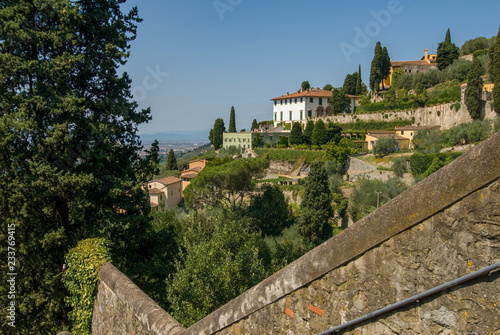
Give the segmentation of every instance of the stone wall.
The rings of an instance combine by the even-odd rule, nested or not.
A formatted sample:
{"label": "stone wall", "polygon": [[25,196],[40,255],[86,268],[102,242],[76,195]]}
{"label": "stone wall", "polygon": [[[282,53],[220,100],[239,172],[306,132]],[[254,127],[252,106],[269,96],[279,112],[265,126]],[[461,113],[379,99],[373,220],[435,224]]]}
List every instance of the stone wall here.
{"label": "stone wall", "polygon": [[[316,334],[455,279],[469,273],[500,261],[500,132],[490,138],[385,205],[243,294],[186,330],[182,334]],[[459,286],[451,288],[395,311],[380,316],[347,330],[348,334],[500,334],[500,271],[496,271]]]}
{"label": "stone wall", "polygon": [[94,307],[92,323],[92,335],[112,334],[145,335],[158,335],[163,334],[174,335],[180,333],[184,328],[151,299],[122,273],[111,264],[105,263],[99,272],[99,279],[98,292]]}
{"label": "stone wall", "polygon": [[[467,123],[472,121],[469,113],[465,105],[457,101],[458,102],[445,103],[427,107],[404,111],[389,111],[382,113],[358,114],[350,115],[352,114],[320,117],[327,122],[330,120],[335,123],[345,123],[356,122],[356,120],[367,121],[379,121],[414,120],[414,123],[420,125],[439,125],[442,130],[450,128],[462,123]],[[484,111],[482,117],[486,119],[496,119],[498,116],[494,111],[490,102],[486,102]],[[314,118],[311,120],[315,121],[319,118]]]}

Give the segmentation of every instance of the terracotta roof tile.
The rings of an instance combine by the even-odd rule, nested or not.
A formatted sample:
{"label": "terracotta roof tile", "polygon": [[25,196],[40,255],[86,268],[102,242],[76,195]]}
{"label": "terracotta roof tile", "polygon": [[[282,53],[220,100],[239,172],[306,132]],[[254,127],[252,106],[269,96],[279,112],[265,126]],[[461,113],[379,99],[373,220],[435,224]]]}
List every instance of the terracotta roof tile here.
{"label": "terracotta roof tile", "polygon": [[150,188],[152,189],[148,189],[150,195],[164,194],[163,193],[163,191],[157,188]]}
{"label": "terracotta roof tile", "polygon": [[169,177],[166,177],[154,180],[157,182],[159,182],[167,186],[168,185],[173,184],[179,182],[183,181],[182,180],[178,178],[171,176],[167,176]]}

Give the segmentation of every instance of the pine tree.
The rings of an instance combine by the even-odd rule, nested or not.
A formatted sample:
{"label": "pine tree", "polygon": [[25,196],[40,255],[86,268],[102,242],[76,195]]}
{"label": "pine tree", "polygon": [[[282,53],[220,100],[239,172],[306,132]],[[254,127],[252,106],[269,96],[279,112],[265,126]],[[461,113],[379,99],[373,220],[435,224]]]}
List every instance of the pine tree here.
{"label": "pine tree", "polygon": [[302,82],[301,86],[302,90],[306,90],[310,88],[310,85],[308,81],[303,81],[305,82]]}
{"label": "pine tree", "polygon": [[482,93],[483,81],[481,77],[483,70],[482,66],[479,60],[476,58],[473,62],[471,69],[469,71],[468,76],[467,87],[465,95],[465,103],[469,112],[473,120],[479,119],[481,113],[482,105]]}
{"label": "pine tree", "polygon": [[228,132],[232,133],[236,132],[235,115],[235,111],[234,106],[231,107],[230,118],[229,127]]}
{"label": "pine tree", "polygon": [[455,44],[451,42],[451,38],[450,29],[448,28],[444,41],[438,44],[436,62],[437,60],[438,69],[441,70],[445,69],[448,66],[452,64],[455,59],[458,59],[459,55],[459,48]]}
{"label": "pine tree", "polygon": [[357,77],[356,86],[355,95],[361,95],[362,91],[362,86],[361,69],[361,65],[359,64],[358,74]]}
{"label": "pine tree", "polygon": [[166,170],[170,171],[177,170],[178,170],[177,160],[176,159],[174,151],[171,148],[170,151],[169,150],[166,166]]}
{"label": "pine tree", "polygon": [[[59,277],[66,252],[80,240],[90,237],[104,237],[110,241],[115,264],[136,279],[133,260],[144,258],[150,247],[144,247],[143,238],[149,227],[147,216],[150,207],[140,186],[152,176],[156,167],[147,161],[158,155],[152,151],[146,160],[137,155],[142,146],[136,133],[138,125],[151,119],[148,110],[137,111],[138,104],[132,100],[130,78],[118,68],[126,62],[139,19],[136,7],[124,15],[119,8],[124,1],[117,0],[85,1],[1,1],[0,10],[0,160],[0,216],[4,222],[0,228],[0,254],[6,255],[8,225],[15,226],[17,271],[16,292],[16,328],[8,327],[4,316],[0,322],[4,334],[55,334],[67,324],[68,309],[63,302],[66,291]],[[8,306],[7,293],[0,296],[0,305]],[[5,283],[7,271],[1,271],[0,280]]]}
{"label": "pine tree", "polygon": [[324,226],[328,225],[328,221],[333,215],[332,202],[332,198],[328,183],[328,177],[322,163],[317,161],[312,163],[310,167],[310,171],[306,179],[305,184],[304,196],[300,206],[301,208],[301,215],[299,219],[299,234],[305,239],[311,242],[317,243],[321,237]]}

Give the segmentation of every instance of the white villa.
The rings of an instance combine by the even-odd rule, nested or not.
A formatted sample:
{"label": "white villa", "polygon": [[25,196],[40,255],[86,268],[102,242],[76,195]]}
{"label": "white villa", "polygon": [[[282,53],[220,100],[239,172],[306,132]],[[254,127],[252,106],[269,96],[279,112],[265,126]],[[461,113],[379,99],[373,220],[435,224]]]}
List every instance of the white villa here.
{"label": "white villa", "polygon": [[[332,115],[332,109],[329,105],[329,99],[332,95],[332,92],[327,90],[323,90],[319,88],[312,88],[305,90],[300,90],[292,94],[288,94],[270,100],[273,101],[273,114],[274,126],[284,123],[291,123],[296,122],[305,123],[307,118],[314,117]],[[352,95],[347,95],[351,100],[351,113],[354,112],[358,96]]]}

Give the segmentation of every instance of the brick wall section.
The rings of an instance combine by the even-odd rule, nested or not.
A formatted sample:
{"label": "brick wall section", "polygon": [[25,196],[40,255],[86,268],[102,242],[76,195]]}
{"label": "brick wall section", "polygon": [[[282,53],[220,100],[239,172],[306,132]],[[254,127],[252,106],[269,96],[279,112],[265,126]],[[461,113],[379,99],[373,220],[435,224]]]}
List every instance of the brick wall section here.
{"label": "brick wall section", "polygon": [[174,335],[180,333],[184,328],[151,299],[122,273],[111,264],[105,263],[99,273],[100,282],[99,282],[97,298],[95,302],[92,323],[92,335],[116,334],[139,335]]}
{"label": "brick wall section", "polygon": [[[315,334],[452,280],[500,260],[500,132],[374,212],[235,299],[186,330],[181,334]],[[500,334],[500,276],[499,271],[425,300],[420,303],[378,318],[358,327],[352,334],[382,334],[389,333],[406,334],[459,334],[463,333],[486,334]]]}

